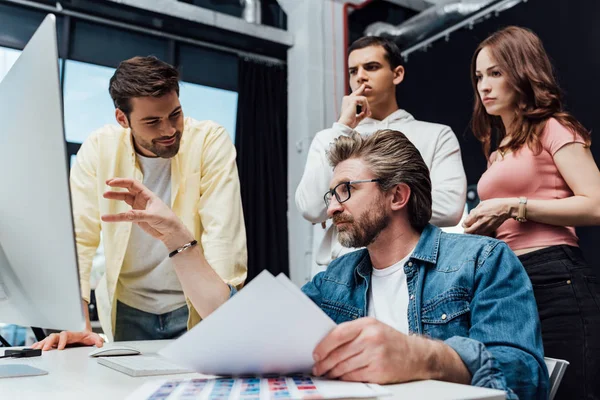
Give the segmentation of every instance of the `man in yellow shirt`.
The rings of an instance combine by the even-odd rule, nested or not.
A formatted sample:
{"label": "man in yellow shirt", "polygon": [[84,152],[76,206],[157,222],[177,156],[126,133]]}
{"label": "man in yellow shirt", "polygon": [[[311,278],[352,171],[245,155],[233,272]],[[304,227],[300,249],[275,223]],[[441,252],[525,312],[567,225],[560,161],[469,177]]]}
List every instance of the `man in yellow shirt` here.
{"label": "man in yellow shirt", "polygon": [[106,272],[95,291],[101,325],[110,340],[138,340],[167,339],[179,336],[200,320],[184,291],[164,247],[136,225],[113,225],[102,222],[99,216],[127,211],[128,206],[104,199],[103,194],[107,189],[106,180],[115,176],[133,178],[150,187],[175,212],[194,235],[204,254],[220,277],[231,286],[242,286],[247,274],[246,236],[241,201],[235,149],[225,129],[212,121],[198,121],[184,116],[179,99],[179,75],[176,69],[154,57],[135,57],[121,63],[110,81],[110,93],[116,108],[115,116],[119,126],[106,126],[96,131],[82,144],[71,172],[71,189],[84,312],[86,316],[86,331],[55,333],[34,346],[45,350],[73,343],[102,346],[102,339],[91,331],[88,312],[90,297],[90,274],[93,258],[102,236],[106,260]]}

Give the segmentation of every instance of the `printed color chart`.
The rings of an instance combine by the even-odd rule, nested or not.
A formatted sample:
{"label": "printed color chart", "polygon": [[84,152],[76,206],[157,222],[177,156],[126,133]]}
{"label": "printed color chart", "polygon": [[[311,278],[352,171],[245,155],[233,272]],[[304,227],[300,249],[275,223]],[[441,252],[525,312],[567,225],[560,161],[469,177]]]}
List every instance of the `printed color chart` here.
{"label": "printed color chart", "polygon": [[390,394],[380,386],[361,383],[330,381],[305,375],[285,376],[218,378],[208,379],[198,378],[147,382],[127,399],[132,400],[257,400],[284,400],[288,399],[303,400],[310,400],[344,398],[375,397]]}

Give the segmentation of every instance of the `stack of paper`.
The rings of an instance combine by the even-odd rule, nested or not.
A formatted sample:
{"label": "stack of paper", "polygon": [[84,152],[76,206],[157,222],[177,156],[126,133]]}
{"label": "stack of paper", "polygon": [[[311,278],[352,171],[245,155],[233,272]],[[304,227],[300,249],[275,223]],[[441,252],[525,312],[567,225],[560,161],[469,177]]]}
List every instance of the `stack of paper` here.
{"label": "stack of paper", "polygon": [[263,271],[249,284],[194,328],[159,352],[164,357],[200,373],[222,375],[266,374],[273,373],[284,374],[310,372],[314,364],[312,353],[317,344],[335,327],[335,323],[282,273],[276,279],[267,271]]}

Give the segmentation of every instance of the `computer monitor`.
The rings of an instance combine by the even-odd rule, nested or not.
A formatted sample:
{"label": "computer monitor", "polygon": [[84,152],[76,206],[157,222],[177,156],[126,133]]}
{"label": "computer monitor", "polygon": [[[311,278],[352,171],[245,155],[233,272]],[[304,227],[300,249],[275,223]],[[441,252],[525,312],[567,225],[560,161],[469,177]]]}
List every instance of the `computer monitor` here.
{"label": "computer monitor", "polygon": [[0,197],[0,322],[62,330],[83,330],[85,326],[82,307],[71,204],[63,120],[62,100],[59,79],[56,21],[55,15],[48,14],[0,85],[0,186],[2,190]]}

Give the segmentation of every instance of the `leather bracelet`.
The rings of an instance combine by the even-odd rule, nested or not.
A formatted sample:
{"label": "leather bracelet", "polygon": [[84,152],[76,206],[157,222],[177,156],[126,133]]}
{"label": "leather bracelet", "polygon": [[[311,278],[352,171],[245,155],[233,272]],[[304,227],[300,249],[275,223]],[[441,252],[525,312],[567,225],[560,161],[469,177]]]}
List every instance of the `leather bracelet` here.
{"label": "leather bracelet", "polygon": [[194,241],[189,242],[169,253],[169,258],[170,258],[194,246],[198,243],[197,240],[192,240]]}

